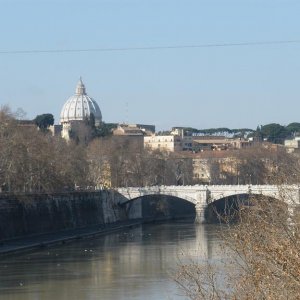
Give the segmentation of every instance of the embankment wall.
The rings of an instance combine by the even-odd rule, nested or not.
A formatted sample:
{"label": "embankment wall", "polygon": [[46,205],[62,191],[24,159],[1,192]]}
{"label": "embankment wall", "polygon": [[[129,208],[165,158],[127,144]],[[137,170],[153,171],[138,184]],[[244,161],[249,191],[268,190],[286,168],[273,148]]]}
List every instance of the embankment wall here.
{"label": "embankment wall", "polygon": [[176,218],[184,215],[184,211],[188,214],[193,213],[195,207],[191,204],[183,204],[177,199],[170,199],[164,196],[151,197],[147,196],[130,202],[125,197],[113,190],[103,190],[95,192],[76,192],[45,194],[6,194],[0,193],[0,241],[23,237],[49,233],[55,233],[60,231],[86,228],[99,226],[99,231],[106,228],[108,224],[129,224],[136,221],[147,222],[154,220],[164,220],[172,218]]}
{"label": "embankment wall", "polygon": [[10,239],[13,238],[48,233],[64,230],[82,228],[97,225],[102,225],[119,222],[125,220],[126,216],[121,212],[125,211],[117,205],[115,195],[113,191],[100,191],[96,192],[75,192],[48,194],[0,194],[0,240]]}

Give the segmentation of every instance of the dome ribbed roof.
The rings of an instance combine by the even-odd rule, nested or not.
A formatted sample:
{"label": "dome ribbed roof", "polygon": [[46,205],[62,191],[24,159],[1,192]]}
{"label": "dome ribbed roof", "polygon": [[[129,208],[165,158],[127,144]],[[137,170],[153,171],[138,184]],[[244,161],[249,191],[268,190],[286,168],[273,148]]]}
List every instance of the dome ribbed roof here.
{"label": "dome ribbed roof", "polygon": [[61,111],[60,118],[60,123],[79,120],[79,121],[83,121],[86,117],[90,117],[91,113],[94,115],[96,124],[102,122],[102,115],[99,107],[96,101],[90,97],[86,93],[85,86],[80,77],[80,79],[77,85],[75,95],[71,96],[66,102],[63,107]]}

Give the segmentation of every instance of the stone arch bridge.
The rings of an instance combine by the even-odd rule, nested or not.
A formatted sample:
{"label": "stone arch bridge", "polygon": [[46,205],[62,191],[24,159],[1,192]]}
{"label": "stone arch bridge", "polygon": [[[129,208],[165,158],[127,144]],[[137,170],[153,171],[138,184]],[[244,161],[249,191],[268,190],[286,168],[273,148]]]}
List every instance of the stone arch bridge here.
{"label": "stone arch bridge", "polygon": [[224,198],[236,195],[249,194],[253,194],[262,195],[277,199],[282,199],[291,207],[297,204],[300,204],[300,185],[286,185],[282,186],[272,185],[196,185],[192,186],[162,186],[140,187],[136,187],[118,188],[116,191],[126,198],[125,203],[142,197],[148,195],[161,195],[174,196],[183,199],[192,203],[195,205],[196,213],[196,220],[199,222],[204,222],[204,211],[209,204],[221,199]]}

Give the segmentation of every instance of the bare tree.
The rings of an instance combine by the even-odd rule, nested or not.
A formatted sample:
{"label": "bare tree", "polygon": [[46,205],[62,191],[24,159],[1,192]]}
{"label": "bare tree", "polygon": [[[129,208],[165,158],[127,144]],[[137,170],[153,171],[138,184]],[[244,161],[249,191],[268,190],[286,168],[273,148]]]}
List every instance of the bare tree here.
{"label": "bare tree", "polygon": [[181,264],[175,278],[176,281],[189,299],[299,299],[300,281],[300,221],[299,216],[296,212],[292,213],[290,208],[295,206],[288,191],[282,189],[280,199],[272,199],[261,196],[251,198],[251,206],[244,206],[239,212],[239,223],[234,225],[228,224],[227,228],[221,232],[225,246],[224,251],[227,257],[222,265],[221,272],[217,265],[208,261],[204,263],[195,260]]}
{"label": "bare tree", "polygon": [[299,177],[297,177],[299,166],[299,159],[294,155],[288,153],[282,148],[272,149],[258,146],[256,147],[247,149],[243,149],[233,152],[227,157],[219,159],[210,159],[209,161],[211,178],[211,183],[216,184],[274,184],[285,183],[281,180],[291,183],[295,183],[299,182]]}
{"label": "bare tree", "polygon": [[46,132],[39,131],[34,125],[26,126],[19,123],[11,112],[7,108],[3,108],[0,112],[0,182],[2,191],[13,192],[22,192],[53,191],[62,190],[66,187],[73,189],[75,185],[88,186],[88,165],[84,148],[82,147],[67,143],[61,139],[53,137]]}

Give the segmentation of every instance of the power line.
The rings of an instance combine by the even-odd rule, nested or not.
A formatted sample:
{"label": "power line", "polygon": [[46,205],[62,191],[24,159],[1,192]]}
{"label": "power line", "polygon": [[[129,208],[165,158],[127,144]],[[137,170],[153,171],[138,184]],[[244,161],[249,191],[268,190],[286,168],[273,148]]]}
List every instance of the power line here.
{"label": "power line", "polygon": [[67,53],[94,52],[104,52],[129,51],[156,50],[181,49],[204,48],[231,47],[252,46],[267,46],[289,44],[299,44],[300,40],[283,40],[279,41],[261,41],[233,43],[217,43],[209,44],[187,45],[180,45],[158,46],[132,47],[108,48],[97,48],[75,49],[49,49],[43,50],[39,49],[29,50],[0,50],[0,54],[44,54]]}

